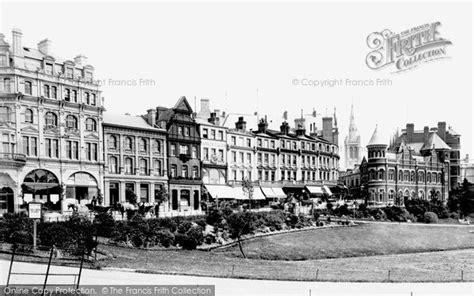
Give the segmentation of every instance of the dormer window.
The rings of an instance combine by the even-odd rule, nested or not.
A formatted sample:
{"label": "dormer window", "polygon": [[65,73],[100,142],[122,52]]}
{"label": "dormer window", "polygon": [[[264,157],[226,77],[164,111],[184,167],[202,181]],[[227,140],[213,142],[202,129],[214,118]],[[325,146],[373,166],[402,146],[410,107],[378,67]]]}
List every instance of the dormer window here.
{"label": "dormer window", "polygon": [[2,54],[0,56],[0,66],[7,66],[7,56]]}
{"label": "dormer window", "polygon": [[72,74],[74,73],[72,68],[70,67],[66,67],[66,78],[70,78],[72,79],[74,75]]}
{"label": "dormer window", "polygon": [[92,82],[93,77],[92,72],[88,71],[85,71],[85,80],[89,82]]}
{"label": "dormer window", "polygon": [[53,64],[50,63],[46,63],[45,68],[45,72],[46,74],[53,75]]}

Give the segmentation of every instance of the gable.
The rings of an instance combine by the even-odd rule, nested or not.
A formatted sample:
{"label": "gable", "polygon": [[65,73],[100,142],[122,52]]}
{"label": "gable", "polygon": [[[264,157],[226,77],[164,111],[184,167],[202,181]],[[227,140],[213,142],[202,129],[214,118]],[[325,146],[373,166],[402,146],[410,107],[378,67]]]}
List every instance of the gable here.
{"label": "gable", "polygon": [[37,129],[34,127],[30,125],[21,129],[21,132],[25,132],[38,133],[38,129]]}
{"label": "gable", "polygon": [[177,112],[178,110],[183,112],[191,114],[193,111],[188,101],[187,100],[184,96],[180,98],[174,107],[174,108]]}

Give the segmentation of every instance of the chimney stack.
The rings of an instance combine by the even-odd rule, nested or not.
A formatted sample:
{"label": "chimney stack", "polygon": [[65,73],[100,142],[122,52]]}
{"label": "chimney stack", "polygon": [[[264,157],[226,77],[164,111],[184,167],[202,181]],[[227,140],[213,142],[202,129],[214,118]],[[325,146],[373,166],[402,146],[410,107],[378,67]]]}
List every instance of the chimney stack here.
{"label": "chimney stack", "polygon": [[157,114],[157,110],[155,109],[151,109],[147,110],[147,119],[148,123],[152,126],[155,126],[156,124]]}
{"label": "chimney stack", "polygon": [[446,141],[446,122],[438,122],[438,132],[437,132],[440,137],[443,141]]}
{"label": "chimney stack", "polygon": [[208,118],[208,122],[214,125],[218,125],[219,123],[219,117],[217,117],[217,113],[216,112],[212,112],[210,115],[210,118]]}
{"label": "chimney stack", "polygon": [[52,55],[52,41],[51,41],[48,39],[44,39],[38,43],[38,50],[45,55]]}
{"label": "chimney stack", "polygon": [[290,129],[289,125],[285,120],[280,127],[280,130],[282,134],[287,135],[288,135]]}
{"label": "chimney stack", "polygon": [[426,126],[424,128],[424,134],[423,139],[424,145],[427,145],[429,138],[429,128],[430,127]]}
{"label": "chimney stack", "polygon": [[19,29],[13,29],[12,32],[12,39],[13,55],[16,56],[22,56],[23,52],[22,41],[22,31]]}
{"label": "chimney stack", "polygon": [[74,61],[77,65],[84,66],[87,64],[88,60],[89,59],[85,56],[81,54],[77,55],[74,59]]}
{"label": "chimney stack", "polygon": [[238,121],[235,124],[236,129],[241,131],[245,131],[246,129],[246,120],[245,122],[244,117],[240,116],[242,117],[238,117]]}
{"label": "chimney stack", "polygon": [[414,124],[412,123],[407,123],[406,126],[406,130],[407,142],[409,143],[413,142],[414,132]]}
{"label": "chimney stack", "polygon": [[267,130],[268,129],[267,116],[265,116],[265,118],[260,119],[260,122],[258,124],[258,132],[263,133],[265,133]]}
{"label": "chimney stack", "polygon": [[322,135],[323,139],[324,139],[328,141],[333,142],[332,131],[333,133],[333,118],[331,117],[323,117],[322,122],[323,120],[323,128]]}

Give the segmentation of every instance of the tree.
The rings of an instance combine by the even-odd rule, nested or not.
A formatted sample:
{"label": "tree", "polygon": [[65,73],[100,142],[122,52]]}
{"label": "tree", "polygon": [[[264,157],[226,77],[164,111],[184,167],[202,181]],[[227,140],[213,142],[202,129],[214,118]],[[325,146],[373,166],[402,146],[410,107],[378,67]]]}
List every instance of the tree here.
{"label": "tree", "polygon": [[250,210],[252,207],[252,206],[254,187],[252,181],[247,179],[243,179],[242,182],[242,188],[244,193],[249,199]]}
{"label": "tree", "polygon": [[137,202],[137,196],[135,192],[132,189],[128,188],[127,188],[125,192],[126,198],[126,202],[127,200],[130,204],[134,204],[134,206]]}
{"label": "tree", "polygon": [[241,237],[246,234],[249,234],[256,230],[257,222],[257,218],[254,212],[241,212],[232,214],[228,217],[227,222],[228,223],[230,236],[237,239],[239,247],[243,257],[247,258],[244,252],[241,241]]}

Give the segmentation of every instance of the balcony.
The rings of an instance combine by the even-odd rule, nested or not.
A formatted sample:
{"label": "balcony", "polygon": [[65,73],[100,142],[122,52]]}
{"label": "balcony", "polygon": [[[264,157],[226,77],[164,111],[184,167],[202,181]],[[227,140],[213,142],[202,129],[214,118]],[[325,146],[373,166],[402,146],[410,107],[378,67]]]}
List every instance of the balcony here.
{"label": "balcony", "polygon": [[8,164],[13,165],[11,164],[18,166],[24,166],[26,163],[26,155],[22,154],[14,153],[0,153],[0,164],[5,165],[3,164]]}

